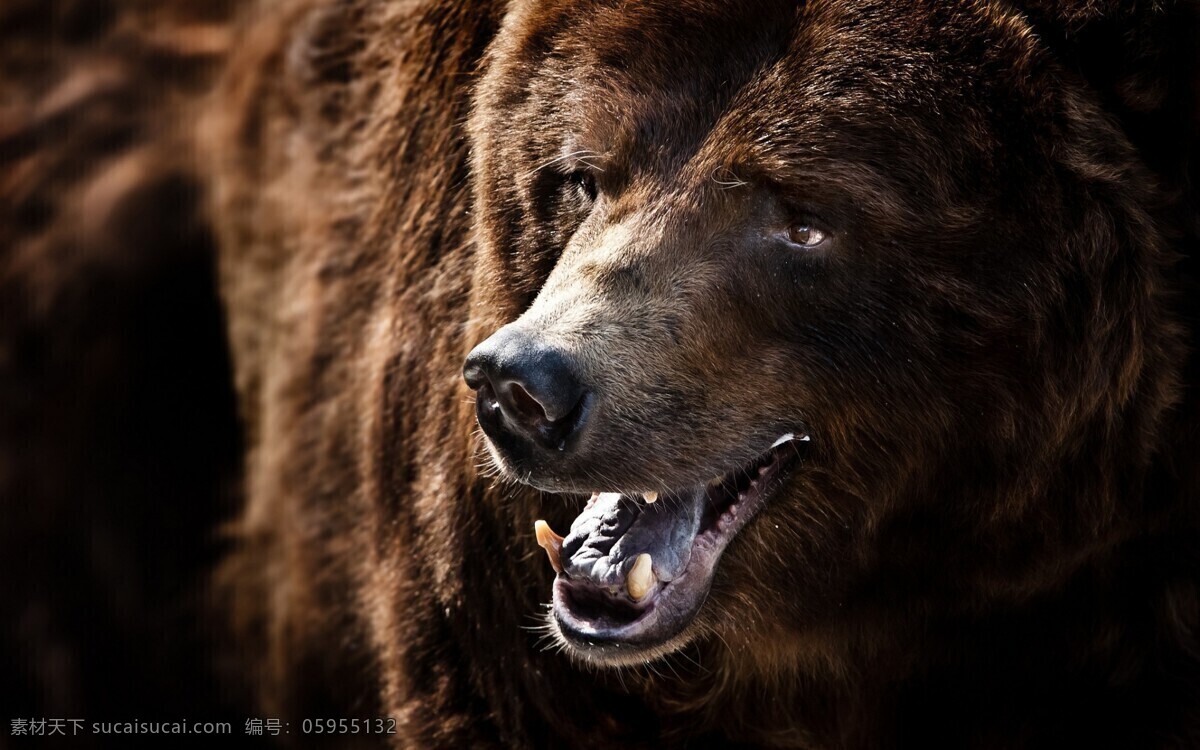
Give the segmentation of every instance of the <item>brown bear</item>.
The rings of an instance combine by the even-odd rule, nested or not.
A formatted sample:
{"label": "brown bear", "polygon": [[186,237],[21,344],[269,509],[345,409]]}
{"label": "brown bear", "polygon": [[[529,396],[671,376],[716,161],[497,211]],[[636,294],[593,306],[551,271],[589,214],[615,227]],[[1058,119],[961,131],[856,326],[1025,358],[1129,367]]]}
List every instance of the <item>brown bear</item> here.
{"label": "brown bear", "polygon": [[[0,257],[0,485],[6,502],[5,561],[40,573],[6,582],[5,666],[33,648],[40,690],[63,689],[53,675],[79,666],[98,697],[124,661],[155,678],[108,707],[127,709],[192,684],[215,710],[286,720],[291,743],[409,747],[1193,747],[1200,744],[1198,369],[1197,10],[1192,3],[1044,0],[639,0],[281,0],[251,4],[231,37],[222,2],[207,16],[177,1],[21,3],[13,15],[67,28],[61,85],[0,128],[5,254]],[[155,618],[179,580],[209,565],[229,483],[245,497],[214,578],[235,644],[219,664],[252,680],[258,702],[232,710],[176,618]],[[1,58],[49,81],[39,46],[4,45]],[[226,373],[213,264],[234,368]],[[158,642],[149,662],[110,646]],[[84,562],[62,564],[75,539]]]}
{"label": "brown bear", "polygon": [[1190,5],[897,0],[388,3],[293,1],[263,12],[235,53],[210,126],[222,284],[249,446],[240,548],[221,571],[239,627],[260,655],[264,704],[286,716],[382,714],[398,719],[397,747],[749,745],[791,747],[1186,747],[1200,743],[1197,448],[1194,261],[1195,11]]}

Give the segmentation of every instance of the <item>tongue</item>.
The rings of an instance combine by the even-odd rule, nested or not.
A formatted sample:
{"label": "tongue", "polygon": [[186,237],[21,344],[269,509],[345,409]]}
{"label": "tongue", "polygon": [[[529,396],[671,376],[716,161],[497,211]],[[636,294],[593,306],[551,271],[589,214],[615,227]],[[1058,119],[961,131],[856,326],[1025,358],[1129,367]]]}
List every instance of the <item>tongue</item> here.
{"label": "tongue", "polygon": [[574,522],[562,545],[562,561],[564,572],[570,578],[583,578],[604,586],[621,586],[632,563],[643,553],[651,554],[655,576],[662,581],[670,581],[682,573],[690,560],[693,542],[699,531],[707,494],[706,489],[701,487],[664,496],[652,504],[615,493],[602,493],[594,497]]}

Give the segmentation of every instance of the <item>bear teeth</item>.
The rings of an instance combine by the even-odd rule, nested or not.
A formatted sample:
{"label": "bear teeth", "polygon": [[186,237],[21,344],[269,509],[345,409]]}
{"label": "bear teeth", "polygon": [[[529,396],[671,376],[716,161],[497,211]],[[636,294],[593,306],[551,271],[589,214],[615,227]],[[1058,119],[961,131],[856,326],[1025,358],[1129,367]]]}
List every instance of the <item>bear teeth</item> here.
{"label": "bear teeth", "polygon": [[626,588],[629,594],[635,601],[639,601],[645,597],[653,587],[657,580],[652,569],[652,556],[648,553],[640,553],[636,559],[634,564],[627,573]]}
{"label": "bear teeth", "polygon": [[546,521],[538,519],[535,523],[535,535],[538,543],[546,552],[550,562],[556,574],[563,573],[563,568],[561,561],[561,551],[564,538],[553,531]]}

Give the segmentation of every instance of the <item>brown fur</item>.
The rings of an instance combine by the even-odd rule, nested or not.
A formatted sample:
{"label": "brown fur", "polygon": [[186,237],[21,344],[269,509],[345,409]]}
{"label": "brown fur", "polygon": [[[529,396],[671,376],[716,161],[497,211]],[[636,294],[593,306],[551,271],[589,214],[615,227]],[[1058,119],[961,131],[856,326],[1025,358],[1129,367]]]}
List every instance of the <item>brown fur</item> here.
{"label": "brown fur", "polygon": [[[1197,125],[1194,12],[1187,4],[922,2],[574,3],[534,0],[494,3],[283,0],[248,11],[220,86],[207,101],[198,159],[220,248],[219,273],[245,436],[245,506],[218,578],[264,712],[290,717],[395,715],[400,747],[648,746],[718,743],[791,747],[972,746],[1192,746],[1200,742],[1196,582],[1197,404],[1194,149]],[[522,314],[559,342],[590,342],[580,355],[614,407],[594,455],[554,482],[582,490],[588,473],[627,491],[676,486],[752,457],[778,414],[800,415],[814,433],[813,451],[787,488],[736,540],[720,564],[710,597],[679,650],[643,667],[600,671],[549,648],[540,634],[551,574],[529,532],[536,517],[566,528],[578,503],[492,477],[460,369],[473,345]],[[752,222],[773,220],[758,186],[768,182],[825,211],[837,239],[830,259],[739,253]],[[562,185],[574,168],[556,162],[565,133],[597,144],[604,212],[593,217]]]}

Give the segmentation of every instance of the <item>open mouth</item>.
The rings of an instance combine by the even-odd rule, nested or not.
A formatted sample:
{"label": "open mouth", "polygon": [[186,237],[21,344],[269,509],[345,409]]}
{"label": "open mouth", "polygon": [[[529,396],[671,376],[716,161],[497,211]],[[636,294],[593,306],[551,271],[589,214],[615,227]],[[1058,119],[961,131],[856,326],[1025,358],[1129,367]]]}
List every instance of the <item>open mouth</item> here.
{"label": "open mouth", "polygon": [[786,434],[752,462],[707,483],[663,494],[625,495],[617,493],[595,493],[563,538],[541,521],[536,526],[538,541],[546,550],[557,575],[553,589],[552,626],[576,652],[598,661],[616,664],[637,661],[674,649],[672,644],[694,619],[708,592],[719,559],[730,542],[778,490],[809,439],[807,435]]}

